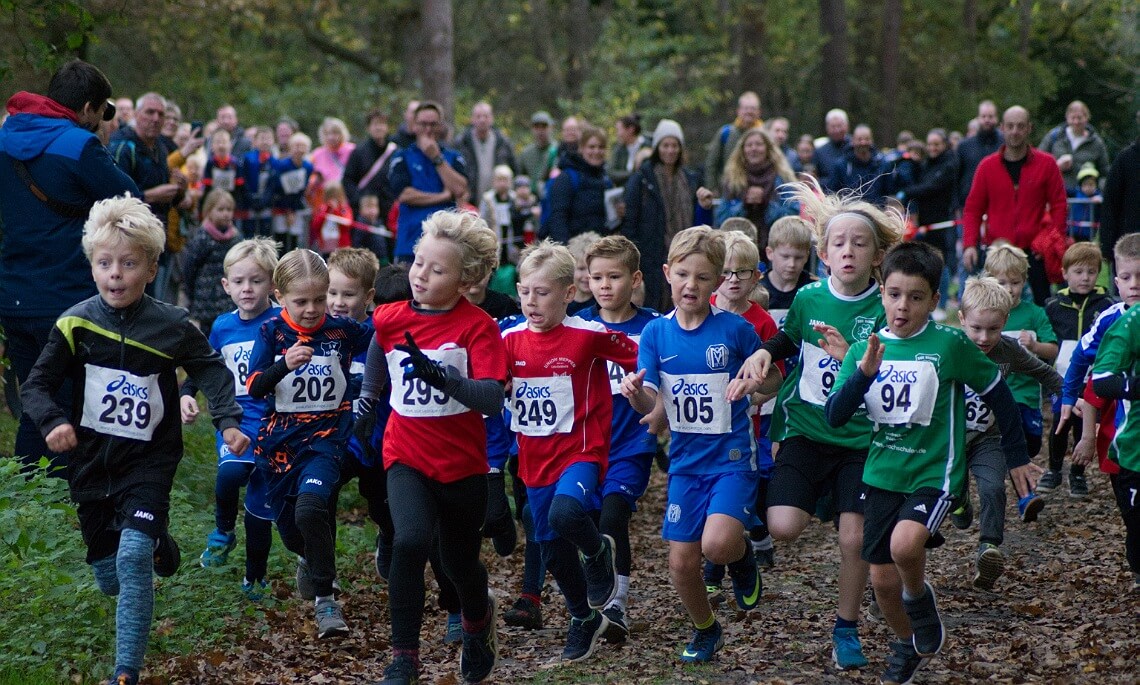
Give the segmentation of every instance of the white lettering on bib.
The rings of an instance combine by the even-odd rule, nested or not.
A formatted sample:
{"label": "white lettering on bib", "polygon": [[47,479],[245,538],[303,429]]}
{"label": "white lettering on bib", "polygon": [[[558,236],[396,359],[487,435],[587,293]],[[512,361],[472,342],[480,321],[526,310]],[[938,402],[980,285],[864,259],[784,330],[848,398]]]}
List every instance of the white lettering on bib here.
{"label": "white lettering on bib", "polygon": [[254,343],[253,341],[244,341],[223,346],[220,351],[226,365],[234,376],[235,384],[235,396],[240,397],[249,395],[246,384],[249,373],[249,364]]}
{"label": "white lettering on bib", "polygon": [[164,407],[158,383],[158,375],[139,376],[120,370],[85,364],[85,383],[81,426],[92,429],[101,434],[144,441],[152,440],[156,427],[164,417]]}
{"label": "white lettering on bib", "polygon": [[276,411],[286,413],[294,413],[332,411],[339,407],[347,390],[347,382],[340,364],[339,354],[326,356],[314,355],[307,364],[288,373],[275,387],[275,401]]}
{"label": "white lettering on bib", "polygon": [[661,373],[661,388],[664,393],[664,401],[671,429],[679,432],[710,435],[721,435],[731,432],[731,405],[725,397],[729,380],[728,373],[687,374],[675,375]]}
{"label": "white lettering on bib", "polygon": [[891,361],[883,361],[875,380],[864,396],[869,418],[877,424],[899,425],[910,424],[929,425],[937,397],[939,381],[934,365],[928,361]]}
{"label": "white lettering on bib", "polygon": [[512,430],[527,436],[536,437],[548,436],[558,433],[570,433],[573,427],[575,406],[571,376],[553,376],[555,377],[515,378],[511,394]]}
{"label": "white lettering on bib", "polygon": [[[390,403],[394,411],[402,416],[415,418],[452,416],[470,411],[470,409],[440,390],[433,388],[421,379],[405,379],[403,368],[400,363],[409,355],[399,350],[393,350],[386,355],[392,387]],[[445,367],[454,366],[460,373],[462,377],[467,378],[468,356],[466,349],[452,347],[448,349],[424,349],[423,353],[431,359],[440,363]]]}
{"label": "white lettering on bib", "polygon": [[233,169],[222,169],[214,168],[212,171],[212,184],[214,189],[223,190],[233,193],[236,182],[236,171]]}
{"label": "white lettering on bib", "polygon": [[280,183],[285,194],[291,195],[299,193],[304,190],[306,183],[306,174],[304,169],[302,168],[288,171],[280,175]]}
{"label": "white lettering on bib", "polygon": [[798,386],[799,396],[806,402],[822,407],[826,405],[827,398],[833,387],[841,366],[841,362],[827,354],[822,348],[808,342],[804,341],[801,348],[801,374]]}
{"label": "white lettering on bib", "polygon": [[994,423],[994,417],[992,411],[979,395],[970,388],[966,388],[965,395],[965,417],[967,430],[983,432],[989,429]]}

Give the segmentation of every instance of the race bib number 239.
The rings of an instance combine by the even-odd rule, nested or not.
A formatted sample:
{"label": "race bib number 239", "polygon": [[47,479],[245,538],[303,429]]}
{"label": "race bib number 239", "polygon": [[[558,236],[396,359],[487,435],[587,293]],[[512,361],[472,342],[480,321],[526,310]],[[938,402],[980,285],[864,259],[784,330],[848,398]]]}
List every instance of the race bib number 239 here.
{"label": "race bib number 239", "polygon": [[158,375],[138,376],[124,371],[86,364],[83,409],[80,425],[106,435],[145,441],[152,440],[156,427],[165,415],[158,382]]}

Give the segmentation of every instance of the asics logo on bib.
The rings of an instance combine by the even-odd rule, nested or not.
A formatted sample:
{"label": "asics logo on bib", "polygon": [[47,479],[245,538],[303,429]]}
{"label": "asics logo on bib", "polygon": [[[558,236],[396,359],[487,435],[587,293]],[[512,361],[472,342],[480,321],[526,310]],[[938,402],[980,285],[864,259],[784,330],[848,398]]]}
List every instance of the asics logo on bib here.
{"label": "asics logo on bib", "polygon": [[315,478],[309,478],[304,481],[304,484],[311,484],[319,486],[323,485],[323,481],[319,479]]}
{"label": "asics logo on bib", "polygon": [[117,392],[124,396],[136,398],[144,400],[148,399],[148,387],[136,385],[128,381],[125,375],[121,375],[106,386],[107,392],[113,393]]}
{"label": "asics logo on bib", "polygon": [[239,363],[243,362],[247,363],[251,360],[252,347],[246,348],[237,347],[232,356],[232,362]]}
{"label": "asics logo on bib", "polygon": [[705,396],[709,394],[709,387],[707,383],[689,383],[682,379],[678,379],[671,388],[672,395],[677,396]]}
{"label": "asics logo on bib", "polygon": [[155,518],[154,514],[141,510],[136,510],[133,515],[133,517],[142,519],[153,522]]}
{"label": "asics logo on bib", "polygon": [[916,370],[902,371],[896,371],[893,365],[879,371],[876,377],[876,382],[907,383],[915,383],[918,379],[918,374]]}
{"label": "asics logo on bib", "polygon": [[833,357],[825,356],[818,361],[818,368],[832,371],[838,373],[841,367],[841,362]]}
{"label": "asics logo on bib", "polygon": [[515,389],[515,395],[516,399],[522,398],[531,399],[547,399],[551,397],[551,388],[547,386],[532,386],[524,381]]}
{"label": "asics logo on bib", "polygon": [[332,376],[332,364],[314,364],[310,362],[303,365],[294,371],[294,376],[299,376],[307,373],[309,376],[328,377]]}

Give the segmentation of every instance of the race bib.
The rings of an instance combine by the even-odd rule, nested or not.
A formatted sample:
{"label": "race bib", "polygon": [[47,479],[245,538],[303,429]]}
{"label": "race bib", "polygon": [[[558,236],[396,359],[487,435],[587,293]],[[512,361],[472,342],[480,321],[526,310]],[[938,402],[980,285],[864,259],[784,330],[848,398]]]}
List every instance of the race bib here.
{"label": "race bib", "polygon": [[[1011,330],[1009,331],[1003,331],[1002,335],[1010,339],[1021,346],[1020,337],[1022,330]],[[1034,340],[1036,337],[1034,334]]]}
{"label": "race bib", "polygon": [[994,423],[994,417],[992,411],[979,395],[967,387],[965,394],[965,417],[967,430],[981,432],[988,430]]}
{"label": "race bib", "polygon": [[548,436],[558,433],[570,433],[573,427],[575,404],[571,376],[566,376],[515,379],[511,394],[512,430],[527,436],[537,437]]}
{"label": "race bib", "polygon": [[236,171],[233,169],[222,169],[214,168],[212,171],[212,185],[214,189],[224,190],[233,193],[236,181]]}
{"label": "race bib", "polygon": [[234,376],[235,384],[235,395],[239,397],[248,396],[246,385],[249,372],[249,363],[254,343],[253,341],[244,341],[223,346],[220,350],[226,365]]}
{"label": "race bib", "polygon": [[[440,390],[433,388],[422,379],[404,379],[404,368],[399,364],[409,355],[398,350],[393,350],[386,355],[392,387],[390,402],[394,411],[402,416],[415,418],[452,416],[470,411],[470,409]],[[446,366],[450,365],[456,367],[462,377],[467,378],[468,356],[466,349],[451,348],[442,350],[432,349],[422,350],[426,356]]]}
{"label": "race bib", "polygon": [[772,317],[778,328],[782,329],[789,310],[785,309],[772,309],[767,311],[771,317]]}
{"label": "race bib", "polygon": [[1058,355],[1055,363],[1055,367],[1059,375],[1063,378],[1066,374],[1071,362],[1072,357],[1078,341],[1074,340],[1062,340],[1060,344]]}
{"label": "race bib", "polygon": [[[607,361],[607,370],[611,391],[611,395],[617,396],[621,394],[620,384],[626,373],[622,367],[613,361]],[[636,343],[640,343],[640,335],[629,335],[630,340]]]}
{"label": "race bib", "polygon": [[280,183],[285,194],[291,195],[299,193],[305,189],[306,183],[306,174],[304,169],[302,168],[288,171],[280,175]]}
{"label": "race bib", "polygon": [[340,364],[339,354],[326,356],[314,355],[307,364],[289,373],[275,387],[275,404],[277,412],[290,413],[319,412],[338,410],[347,390],[347,382]]}
{"label": "race bib", "polygon": [[827,354],[822,348],[804,341],[801,348],[801,374],[798,386],[799,396],[806,402],[822,407],[826,405],[827,398],[833,387],[841,366],[841,362]]}
{"label": "race bib", "polygon": [[139,376],[120,370],[85,364],[86,375],[81,426],[92,429],[101,434],[144,441],[152,440],[156,427],[164,417],[164,408],[158,383],[158,375]]}
{"label": "race bib", "polygon": [[509,227],[512,225],[511,216],[511,205],[508,203],[499,203],[497,202],[493,204],[495,221],[497,226],[502,227]]}
{"label": "race bib", "polygon": [[776,397],[772,397],[772,398],[763,403],[760,407],[759,412],[761,416],[768,416],[774,414],[774,409],[776,405]]}
{"label": "race bib", "polygon": [[661,388],[671,430],[679,432],[709,435],[728,434],[731,430],[731,406],[725,396],[729,379],[728,373],[689,374],[675,375],[661,373]]}
{"label": "race bib", "polygon": [[864,396],[869,418],[877,424],[899,425],[910,424],[929,425],[937,397],[939,381],[934,365],[928,361],[892,361],[883,361],[875,380]]}

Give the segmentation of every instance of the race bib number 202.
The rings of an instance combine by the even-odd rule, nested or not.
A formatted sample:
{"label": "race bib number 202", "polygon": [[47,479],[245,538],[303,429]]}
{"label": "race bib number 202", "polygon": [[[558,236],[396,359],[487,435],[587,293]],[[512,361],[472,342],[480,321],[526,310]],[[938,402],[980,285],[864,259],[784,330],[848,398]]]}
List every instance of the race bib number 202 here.
{"label": "race bib number 202", "polygon": [[152,440],[156,427],[165,415],[158,382],[158,375],[138,376],[124,371],[86,364],[83,410],[80,425],[106,435],[145,441]]}

